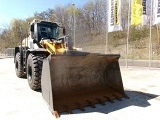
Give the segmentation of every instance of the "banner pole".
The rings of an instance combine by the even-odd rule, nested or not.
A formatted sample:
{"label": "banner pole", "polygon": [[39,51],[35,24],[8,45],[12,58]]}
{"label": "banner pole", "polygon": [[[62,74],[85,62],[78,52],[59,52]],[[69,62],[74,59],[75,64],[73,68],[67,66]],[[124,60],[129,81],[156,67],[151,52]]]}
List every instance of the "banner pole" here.
{"label": "banner pole", "polygon": [[156,25],[157,29],[157,33],[158,37],[157,35],[158,39],[158,45],[160,43],[159,40],[160,36],[159,35],[159,28],[158,24]]}
{"label": "banner pole", "polygon": [[150,33],[149,46],[149,69],[151,69],[151,44],[152,40],[151,42],[152,36],[151,37],[152,31],[151,29],[152,25],[152,0],[151,1],[151,6],[150,19]]}
{"label": "banner pole", "polygon": [[128,69],[128,52],[129,46],[128,48],[129,44],[128,46],[129,42],[129,38],[130,26],[130,19],[131,5],[131,1],[129,0],[129,4],[128,17],[128,26],[127,35],[127,39],[126,52],[126,66]]}

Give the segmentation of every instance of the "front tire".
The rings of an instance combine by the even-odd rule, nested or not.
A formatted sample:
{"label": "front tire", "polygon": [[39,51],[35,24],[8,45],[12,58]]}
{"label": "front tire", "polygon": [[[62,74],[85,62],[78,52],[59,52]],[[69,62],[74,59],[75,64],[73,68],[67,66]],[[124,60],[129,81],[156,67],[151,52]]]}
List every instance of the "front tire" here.
{"label": "front tire", "polygon": [[42,58],[41,56],[37,56],[32,54],[29,54],[27,61],[27,75],[28,83],[31,89],[34,90],[40,90],[41,88],[41,80],[42,66],[43,63]]}

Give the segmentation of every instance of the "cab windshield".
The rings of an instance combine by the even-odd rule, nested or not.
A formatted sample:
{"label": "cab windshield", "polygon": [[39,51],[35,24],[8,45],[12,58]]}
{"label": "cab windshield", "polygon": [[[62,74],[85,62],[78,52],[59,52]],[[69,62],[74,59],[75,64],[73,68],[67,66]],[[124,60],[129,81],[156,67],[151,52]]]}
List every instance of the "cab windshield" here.
{"label": "cab windshield", "polygon": [[58,27],[56,25],[48,24],[50,25],[46,24],[38,24],[38,37],[42,39],[57,39],[58,37]]}

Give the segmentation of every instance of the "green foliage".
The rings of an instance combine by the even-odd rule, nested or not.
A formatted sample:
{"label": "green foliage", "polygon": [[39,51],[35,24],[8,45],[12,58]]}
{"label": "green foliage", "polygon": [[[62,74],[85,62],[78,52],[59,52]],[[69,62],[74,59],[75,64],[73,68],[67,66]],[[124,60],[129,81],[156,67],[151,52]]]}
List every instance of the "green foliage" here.
{"label": "green foliage", "polygon": [[144,38],[148,37],[149,35],[149,27],[145,26],[143,27],[138,27],[140,28],[135,27],[131,27],[130,30],[130,34],[129,39],[131,42],[134,41],[138,41],[143,39]]}
{"label": "green foliage", "polygon": [[66,8],[66,12],[70,15],[73,16],[73,15],[75,11],[75,16],[77,17],[79,13],[79,10],[77,9],[73,6],[69,6]]}
{"label": "green foliage", "polygon": [[13,38],[18,40],[19,39],[26,37],[28,33],[29,26],[26,20],[17,19],[13,19],[11,22],[11,26],[10,24],[11,28],[11,30],[12,36]]}
{"label": "green foliage", "polygon": [[108,33],[109,35],[109,39],[113,40],[117,40],[122,39],[126,37],[126,31],[116,31],[114,32]]}

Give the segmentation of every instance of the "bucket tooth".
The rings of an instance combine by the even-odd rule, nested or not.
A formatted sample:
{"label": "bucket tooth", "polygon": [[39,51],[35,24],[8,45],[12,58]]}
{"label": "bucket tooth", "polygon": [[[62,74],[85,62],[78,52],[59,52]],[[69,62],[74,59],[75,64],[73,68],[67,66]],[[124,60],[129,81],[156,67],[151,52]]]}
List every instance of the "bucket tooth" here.
{"label": "bucket tooth", "polygon": [[116,99],[120,101],[122,101],[121,97],[118,96],[113,94],[113,95],[115,98]]}
{"label": "bucket tooth", "polygon": [[52,114],[57,118],[59,118],[59,115],[57,111],[53,111]]}
{"label": "bucket tooth", "polygon": [[110,98],[106,96],[104,96],[107,100],[108,101],[112,103],[114,103],[113,99]]}
{"label": "bucket tooth", "polygon": [[63,105],[63,106],[68,114],[72,114],[72,110],[70,109],[71,108],[66,105]]}
{"label": "bucket tooth", "polygon": [[79,103],[75,103],[77,106],[81,111],[85,111],[84,107],[82,107],[84,106]]}
{"label": "bucket tooth", "polygon": [[105,105],[106,105],[101,99],[97,98],[95,98],[100,104]]}
{"label": "bucket tooth", "polygon": [[122,99],[120,98],[116,98],[117,100],[122,101]]}
{"label": "bucket tooth", "polygon": [[127,99],[129,99],[129,97],[125,94],[123,94],[123,97]]}
{"label": "bucket tooth", "polygon": [[97,108],[95,106],[91,101],[87,100],[85,101],[93,108]]}

